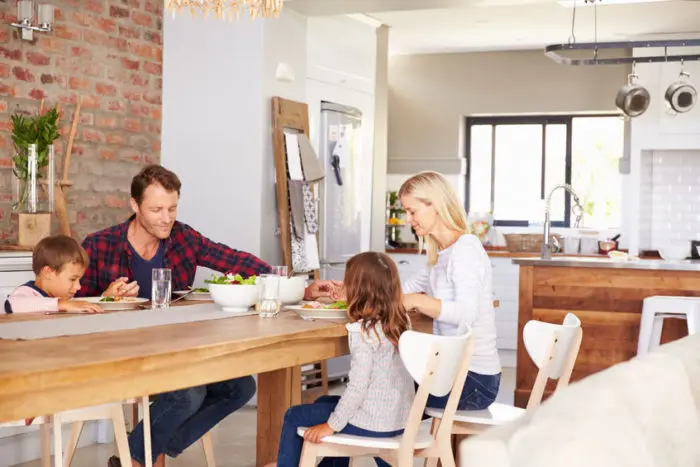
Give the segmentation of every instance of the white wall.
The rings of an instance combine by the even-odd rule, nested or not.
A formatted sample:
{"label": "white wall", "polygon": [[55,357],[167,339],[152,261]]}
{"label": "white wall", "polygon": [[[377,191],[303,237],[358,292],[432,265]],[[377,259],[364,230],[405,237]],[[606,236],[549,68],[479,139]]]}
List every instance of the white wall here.
{"label": "white wall", "polygon": [[[313,17],[308,19],[306,101],[309,107],[310,125],[310,135],[313,146],[318,150],[321,101],[328,101],[357,108],[363,113],[363,152],[367,155],[374,155],[375,97],[377,62],[377,32],[376,28],[346,17]],[[372,233],[371,240],[364,249],[383,249],[383,232],[377,233],[377,224],[383,221],[383,203],[372,202],[372,191],[367,192],[367,202],[372,204],[372,211],[366,213],[365,223],[368,237]],[[384,191],[383,182],[386,171],[386,155],[379,153],[374,160],[374,170],[381,170],[381,176],[373,189],[375,193]],[[388,54],[388,44],[380,45],[381,53]],[[370,225],[374,227],[372,232]]]}
{"label": "white wall", "polygon": [[205,21],[185,15],[174,18],[164,15],[163,113],[162,164],[176,172],[183,182],[179,218],[213,239],[256,254],[260,253],[261,196],[261,160],[263,154],[262,111],[261,98],[263,91],[263,22],[242,20],[234,23],[213,20]]}
{"label": "white wall", "polygon": [[700,150],[694,151],[646,151],[642,153],[641,166],[640,230],[639,249],[658,249],[668,244],[679,243],[687,245],[690,250],[690,240],[700,239]]}
{"label": "white wall", "polygon": [[[654,189],[649,180],[648,158],[646,170],[644,163],[645,158],[667,154],[673,160],[680,157],[676,162],[677,168],[666,169],[665,164],[654,169],[664,172],[678,170],[694,170],[695,159],[686,155],[700,150],[700,105],[696,105],[690,112],[679,115],[669,115],[663,96],[666,89],[671,83],[677,80],[680,69],[680,63],[641,63],[636,66],[639,82],[647,88],[651,95],[650,105],[644,114],[631,120],[630,127],[629,153],[625,162],[629,167],[629,173],[623,177],[623,195],[622,200],[623,230],[630,252],[635,255],[642,249],[653,243],[652,234],[661,241],[660,232],[651,233],[647,216],[652,214],[647,212],[649,203],[653,207],[649,191]],[[663,49],[634,49],[634,56],[664,55]],[[700,53],[700,48],[668,48],[668,54],[685,54]],[[700,75],[700,62],[688,62],[683,68],[694,77]],[[690,193],[675,202],[685,205],[696,202]],[[662,175],[657,184],[668,186],[666,175]],[[675,227],[683,231],[688,225]],[[674,154],[667,151],[680,151]],[[689,231],[686,236],[693,234]]]}

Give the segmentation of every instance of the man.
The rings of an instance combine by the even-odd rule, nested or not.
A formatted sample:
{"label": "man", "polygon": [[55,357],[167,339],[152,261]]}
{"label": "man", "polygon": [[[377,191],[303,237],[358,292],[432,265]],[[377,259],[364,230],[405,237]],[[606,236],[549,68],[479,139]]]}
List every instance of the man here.
{"label": "man", "polygon": [[[176,221],[181,182],[176,174],[159,165],[150,165],[143,168],[132,180],[130,205],[134,213],[126,222],[89,235],[82,244],[91,259],[78,296],[94,296],[102,294],[110,296],[138,296],[149,298],[151,289],[151,271],[155,268],[172,268],[172,290],[183,290],[192,284],[198,264],[223,273],[234,272],[243,276],[258,275],[269,271],[269,265],[252,254],[230,248],[207,238],[189,226]],[[164,466],[164,455],[176,457],[224,418],[246,404],[255,394],[256,386],[252,375],[217,383],[160,394],[150,408],[151,414],[152,450],[156,466]],[[143,424],[139,423],[129,437],[129,442],[133,467],[142,467],[145,463],[143,436]],[[317,281],[307,288],[305,298],[314,299],[331,293],[336,285],[329,281]],[[118,457],[109,459],[109,467],[119,467],[123,464]]]}

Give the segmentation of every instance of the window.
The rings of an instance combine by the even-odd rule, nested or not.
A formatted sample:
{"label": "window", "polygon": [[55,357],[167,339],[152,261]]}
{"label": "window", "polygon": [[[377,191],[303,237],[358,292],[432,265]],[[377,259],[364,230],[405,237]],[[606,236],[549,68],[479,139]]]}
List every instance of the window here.
{"label": "window", "polygon": [[[624,137],[624,122],[617,116],[598,115],[594,116],[530,116],[508,117],[470,117],[466,119],[467,153],[466,208],[468,212],[492,212],[496,226],[524,226],[543,220],[545,199],[553,187],[560,184],[570,184],[579,197],[584,210],[582,226],[597,228],[615,227],[620,225],[620,206],[621,182],[618,170],[618,161],[622,157]],[[571,225],[571,196],[564,190],[558,190],[551,198],[550,215],[553,226],[567,227]]]}

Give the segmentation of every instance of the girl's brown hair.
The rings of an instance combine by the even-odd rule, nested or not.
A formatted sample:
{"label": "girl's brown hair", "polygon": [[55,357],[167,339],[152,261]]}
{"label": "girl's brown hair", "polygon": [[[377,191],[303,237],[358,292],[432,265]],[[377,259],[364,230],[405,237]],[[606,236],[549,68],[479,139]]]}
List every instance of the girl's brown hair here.
{"label": "girl's brown hair", "polygon": [[348,316],[352,322],[362,321],[363,331],[367,332],[379,323],[386,337],[396,346],[402,333],[410,328],[410,321],[403,305],[403,297],[398,270],[394,262],[385,253],[371,252],[364,252],[352,257],[347,264],[344,281],[348,303]]}

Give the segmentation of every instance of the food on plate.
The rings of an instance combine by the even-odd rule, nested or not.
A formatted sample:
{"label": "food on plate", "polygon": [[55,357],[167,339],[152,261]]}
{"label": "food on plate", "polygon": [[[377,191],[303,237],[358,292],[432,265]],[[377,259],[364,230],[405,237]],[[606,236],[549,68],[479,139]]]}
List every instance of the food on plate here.
{"label": "food on plate", "polygon": [[210,289],[206,288],[193,288],[190,286],[189,288],[191,292],[196,293],[208,293]]}
{"label": "food on plate", "polygon": [[307,303],[302,306],[302,308],[309,309],[347,309],[347,302],[342,300],[329,304],[323,304],[316,301],[312,301]]}
{"label": "food on plate", "polygon": [[252,275],[244,279],[240,274],[227,273],[227,274],[220,276],[212,275],[212,279],[205,280],[205,283],[210,284],[239,285],[256,285],[257,275]]}
{"label": "food on plate", "polygon": [[104,296],[98,301],[101,302],[129,302],[136,301],[131,297],[120,297]]}

